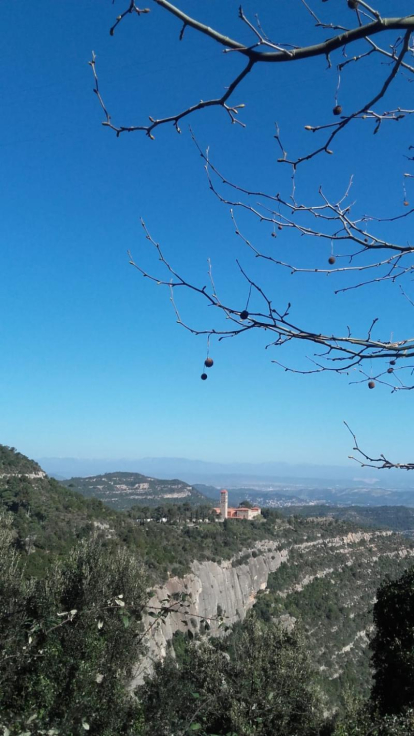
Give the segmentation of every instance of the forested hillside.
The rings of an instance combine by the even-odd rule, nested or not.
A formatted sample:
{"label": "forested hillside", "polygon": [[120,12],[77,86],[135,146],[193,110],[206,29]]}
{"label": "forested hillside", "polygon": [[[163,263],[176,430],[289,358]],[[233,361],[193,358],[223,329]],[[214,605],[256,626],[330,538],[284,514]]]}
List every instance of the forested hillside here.
{"label": "forested hillside", "polygon": [[[406,546],[398,535],[385,533],[357,534],[345,543],[329,537],[320,545],[297,544],[290,549],[288,561],[284,562],[277,571],[270,574],[266,591],[259,594],[255,609],[258,616],[265,622],[287,615],[301,621],[312,660],[318,672],[322,688],[331,706],[338,706],[349,688],[353,687],[366,697],[369,693],[371,682],[371,673],[369,667],[370,652],[367,646],[371,635],[373,623],[373,605],[378,588],[385,578],[395,579],[411,564],[414,553],[414,546],[410,541]],[[335,534],[336,523],[332,523],[331,533]]]}
{"label": "forested hillside", "polygon": [[119,510],[127,509],[137,504],[142,504],[148,506],[156,506],[163,503],[172,504],[176,503],[203,504],[211,505],[210,499],[188,484],[177,479],[169,480],[162,480],[148,477],[139,473],[117,472],[82,478],[73,478],[62,481],[62,485],[78,492],[87,497],[99,499],[109,506]]}
{"label": "forested hillside", "polygon": [[0,445],[0,476],[4,477],[9,474],[36,473],[43,472],[38,464],[38,463],[22,454],[12,447]]}

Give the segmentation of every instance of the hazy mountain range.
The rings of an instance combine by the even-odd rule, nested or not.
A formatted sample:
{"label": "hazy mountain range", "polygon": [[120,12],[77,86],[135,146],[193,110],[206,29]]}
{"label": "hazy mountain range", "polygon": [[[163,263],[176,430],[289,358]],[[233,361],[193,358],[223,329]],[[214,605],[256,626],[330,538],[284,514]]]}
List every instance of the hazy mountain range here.
{"label": "hazy mountain range", "polygon": [[299,464],[290,464],[282,462],[247,463],[220,463],[180,458],[147,457],[140,459],[118,458],[110,459],[41,457],[36,459],[48,474],[61,479],[89,476],[111,472],[135,472],[162,479],[179,478],[190,484],[201,483],[218,487],[254,487],[258,489],[286,492],[296,495],[298,490],[306,488],[324,489],[357,488],[376,488],[413,490],[414,499],[414,474],[397,471],[377,471],[367,468],[360,468],[357,464],[346,466]]}

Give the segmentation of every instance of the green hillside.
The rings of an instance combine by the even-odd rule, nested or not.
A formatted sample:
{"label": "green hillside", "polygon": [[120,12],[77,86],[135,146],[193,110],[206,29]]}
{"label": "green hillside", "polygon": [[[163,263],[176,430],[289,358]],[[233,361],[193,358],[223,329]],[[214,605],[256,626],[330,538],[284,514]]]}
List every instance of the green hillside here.
{"label": "green hillside", "polygon": [[280,509],[281,513],[287,515],[295,514],[305,517],[329,517],[352,522],[359,526],[369,526],[375,528],[382,528],[407,533],[414,532],[414,508],[411,508],[399,505],[393,506],[350,506],[342,507],[326,505],[322,505],[302,506],[298,505],[285,509]]}
{"label": "green hillside", "polygon": [[15,536],[14,543],[16,548],[24,556],[27,573],[41,574],[45,565],[56,555],[64,555],[72,548],[76,541],[88,536],[96,529],[110,528],[115,520],[113,512],[96,499],[87,499],[63,487],[55,480],[47,477],[38,465],[11,448],[0,446],[0,453],[3,471],[0,475],[0,511],[11,514]]}
{"label": "green hillside", "polygon": [[114,472],[85,478],[77,477],[62,481],[62,485],[78,492],[87,497],[97,498],[109,506],[119,510],[127,509],[135,505],[140,504],[147,506],[157,506],[164,503],[173,504],[180,504],[184,503],[212,505],[212,501],[191,486],[178,479],[166,480],[155,479],[138,473],[122,472]]}
{"label": "green hillside", "polygon": [[15,448],[3,445],[0,445],[0,477],[3,477],[8,474],[40,473],[41,469],[37,462],[30,459],[16,450]]}

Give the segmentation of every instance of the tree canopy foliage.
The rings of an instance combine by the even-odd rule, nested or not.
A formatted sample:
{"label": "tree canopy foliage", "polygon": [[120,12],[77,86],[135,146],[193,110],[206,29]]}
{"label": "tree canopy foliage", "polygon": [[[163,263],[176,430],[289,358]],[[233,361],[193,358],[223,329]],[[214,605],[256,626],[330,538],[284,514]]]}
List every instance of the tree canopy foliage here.
{"label": "tree canopy foliage", "polygon": [[105,736],[136,733],[136,724],[139,717],[136,704],[131,698],[128,690],[139,655],[142,632],[141,618],[147,595],[146,590],[148,582],[140,562],[124,549],[106,550],[98,539],[81,542],[62,560],[55,563],[41,580],[27,580],[19,570],[8,519],[2,516],[0,534],[0,646],[2,653],[0,668],[0,723],[13,734],[81,733],[83,729]]}
{"label": "tree canopy foliage", "polygon": [[374,672],[374,686],[372,692],[372,700],[382,714],[397,714],[406,708],[414,708],[414,569],[410,568],[397,580],[385,581],[378,592],[374,610],[375,635],[371,643]]}
{"label": "tree canopy foliage", "polygon": [[180,667],[171,656],[156,666],[155,676],[138,691],[147,728],[143,732],[157,736],[168,736],[172,733],[190,733],[195,730],[202,736],[212,734],[246,736],[291,736],[296,733],[305,736],[316,736],[322,723],[321,703],[312,684],[311,670],[303,640],[297,632],[288,632],[275,623],[265,627],[251,616],[242,627],[242,631],[229,654],[208,644],[190,645],[188,655]]}

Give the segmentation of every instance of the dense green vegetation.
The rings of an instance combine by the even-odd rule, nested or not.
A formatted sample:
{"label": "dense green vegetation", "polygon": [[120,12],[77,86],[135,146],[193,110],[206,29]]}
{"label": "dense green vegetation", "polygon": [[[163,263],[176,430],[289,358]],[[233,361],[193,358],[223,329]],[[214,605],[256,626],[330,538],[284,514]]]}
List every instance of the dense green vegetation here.
{"label": "dense green vegetation", "polygon": [[371,540],[362,540],[348,549],[348,554],[340,547],[326,543],[314,548],[310,556],[308,549],[299,547],[291,548],[288,563],[283,563],[277,571],[269,575],[267,591],[259,595],[255,608],[257,614],[263,621],[271,621],[275,617],[287,615],[302,622],[314,665],[319,672],[318,679],[331,707],[343,703],[343,693],[350,688],[357,688],[361,694],[367,696],[371,686],[370,657],[367,645],[373,622],[372,604],[378,587],[386,577],[396,578],[407,568],[407,560],[399,556],[400,542],[398,535],[386,536],[376,536]]}
{"label": "dense green vegetation", "polygon": [[414,708],[414,623],[413,619],[414,607],[414,569],[412,568],[395,581],[386,581],[379,589],[374,611],[375,635],[372,640],[371,647],[373,654],[372,660],[375,672],[372,700],[381,714],[398,714],[405,707]]}
{"label": "dense green vegetation", "polygon": [[2,445],[0,445],[0,475],[7,473],[37,473],[42,470],[36,461],[31,460],[19,452],[13,447]]}
{"label": "dense green vegetation", "polygon": [[188,734],[196,731],[202,736],[210,735],[261,736],[317,736],[323,723],[321,702],[312,682],[312,672],[302,638],[297,631],[288,632],[275,623],[265,626],[251,616],[241,628],[231,648],[225,645],[213,647],[206,643],[188,645],[187,655],[179,663],[170,656],[156,666],[155,676],[138,690],[145,725],[142,733],[149,736],[169,736],[173,734]]}
{"label": "dense green vegetation", "polygon": [[64,555],[71,549],[75,541],[89,536],[95,528],[94,524],[104,524],[109,529],[115,520],[115,515],[100,502],[94,499],[88,500],[60,486],[55,480],[47,478],[30,479],[24,475],[11,475],[0,479],[0,511],[11,512],[15,531],[14,543],[17,549],[26,555],[26,568],[29,573],[41,575],[55,554]]}
{"label": "dense green vegetation", "polygon": [[136,733],[140,710],[128,693],[128,688],[139,654],[142,635],[140,620],[145,602],[147,581],[141,565],[125,550],[107,551],[97,539],[79,543],[64,559],[54,563],[42,580],[27,580],[20,571],[12,541],[13,533],[9,519],[2,516],[0,531],[0,644],[2,655],[0,662],[0,721],[7,734],[78,734],[86,730],[105,736]]}
{"label": "dense green vegetation", "polygon": [[370,647],[372,654],[371,662],[374,674],[374,681],[369,702],[363,702],[349,699],[345,710],[337,722],[334,736],[409,736],[414,733],[414,570],[413,567],[396,580],[385,580],[380,587],[374,609],[374,635],[371,640]]}

